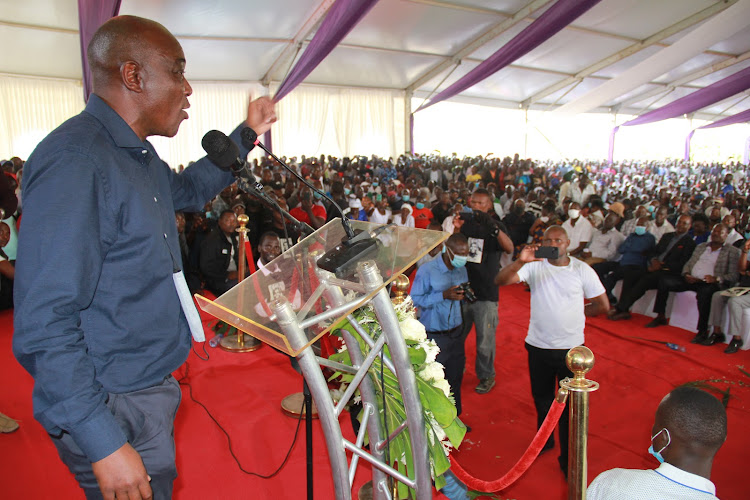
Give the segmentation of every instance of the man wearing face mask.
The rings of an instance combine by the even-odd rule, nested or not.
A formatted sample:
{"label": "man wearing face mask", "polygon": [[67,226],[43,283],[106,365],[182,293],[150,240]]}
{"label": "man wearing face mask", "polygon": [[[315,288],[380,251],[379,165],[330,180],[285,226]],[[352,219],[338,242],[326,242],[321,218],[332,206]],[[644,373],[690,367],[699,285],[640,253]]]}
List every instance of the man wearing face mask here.
{"label": "man wearing face mask", "polygon": [[617,251],[620,255],[619,261],[610,261],[594,264],[592,267],[596,272],[605,287],[610,303],[615,303],[616,299],[612,294],[612,290],[618,280],[623,279],[626,274],[637,273],[646,269],[647,255],[653,250],[656,245],[654,236],[646,231],[646,226],[649,220],[647,216],[638,220],[634,233],[628,236],[619,246]]}
{"label": "man wearing face mask", "polygon": [[726,440],[727,428],[726,410],[716,397],[696,387],[681,386],[673,390],[662,400],[657,409],[651,433],[651,444],[648,450],[661,464],[657,469],[642,470],[618,468],[603,472],[589,485],[586,496],[589,500],[633,500],[645,498],[672,499],[717,499],[715,486],[710,479],[714,457]]}
{"label": "man wearing face mask", "polygon": [[562,226],[565,230],[569,238],[570,242],[568,253],[572,256],[577,257],[581,254],[583,250],[591,240],[594,229],[590,222],[585,218],[580,216],[580,204],[574,201],[570,203],[568,211],[568,220],[565,221]]}
{"label": "man wearing face mask", "polygon": [[446,379],[450,385],[454,396],[458,415],[461,415],[461,386],[465,363],[465,354],[462,327],[461,301],[464,297],[464,290],[460,285],[468,282],[468,275],[465,267],[469,252],[468,239],[459,233],[450,236],[444,244],[441,256],[419,267],[411,291],[411,297],[420,314],[419,321],[425,326],[428,339],[434,340],[441,349],[435,360],[444,366]]}

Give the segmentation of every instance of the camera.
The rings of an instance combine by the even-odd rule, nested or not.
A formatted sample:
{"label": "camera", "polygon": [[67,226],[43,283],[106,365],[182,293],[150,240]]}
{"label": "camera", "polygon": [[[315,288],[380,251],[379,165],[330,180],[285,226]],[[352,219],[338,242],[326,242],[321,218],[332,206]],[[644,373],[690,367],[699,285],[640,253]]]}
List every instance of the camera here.
{"label": "camera", "polygon": [[460,290],[464,292],[464,298],[467,302],[472,303],[476,302],[477,298],[474,291],[471,287],[470,282],[465,282],[457,286],[459,291]]}

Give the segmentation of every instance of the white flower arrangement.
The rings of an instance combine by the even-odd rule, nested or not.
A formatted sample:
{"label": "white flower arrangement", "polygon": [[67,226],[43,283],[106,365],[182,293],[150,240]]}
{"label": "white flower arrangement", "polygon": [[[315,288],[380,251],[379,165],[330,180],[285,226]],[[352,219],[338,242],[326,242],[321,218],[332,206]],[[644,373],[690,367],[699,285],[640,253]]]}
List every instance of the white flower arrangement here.
{"label": "white flower arrangement", "polygon": [[[416,319],[415,308],[409,296],[403,303],[394,306],[399,321],[400,329],[408,348],[409,355],[416,377],[425,419],[425,431],[428,437],[431,472],[437,488],[442,488],[445,482],[442,476],[451,465],[447,458],[453,448],[459,446],[467,429],[457,416],[454,399],[442,365],[435,360],[440,350],[433,340],[427,340],[425,327]],[[405,409],[396,376],[377,359],[370,368],[378,402],[385,396],[386,406],[379,414],[384,429],[394,430],[404,421]],[[392,465],[398,469],[400,463],[407,467],[405,473],[412,478],[414,473],[403,459],[412,456],[410,441],[407,430],[397,436],[389,445]],[[354,312],[357,322],[370,333],[374,340],[383,334],[372,307],[367,305]],[[342,348],[330,358],[351,366],[351,361],[347,348]],[[399,498],[413,498],[414,492],[402,483],[398,483]],[[341,392],[354,377],[349,374],[338,372],[332,378],[338,378],[342,381]],[[354,330],[347,320],[334,327],[334,334],[340,329],[347,329],[354,335]],[[355,334],[365,357],[370,348]],[[358,390],[355,401],[359,401]]]}

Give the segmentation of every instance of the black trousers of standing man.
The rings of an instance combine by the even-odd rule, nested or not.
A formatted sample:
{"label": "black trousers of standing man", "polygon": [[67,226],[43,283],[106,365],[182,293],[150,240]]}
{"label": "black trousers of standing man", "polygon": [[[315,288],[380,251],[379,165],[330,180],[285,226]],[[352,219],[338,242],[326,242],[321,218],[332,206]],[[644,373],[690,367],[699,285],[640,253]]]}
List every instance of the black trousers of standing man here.
{"label": "black trousers of standing man", "polygon": [[[559,386],[559,381],[567,377],[575,376],[567,367],[565,359],[569,349],[542,349],[526,343],[525,347],[528,353],[528,361],[532,395],[537,414],[537,428],[541,427],[554,400]],[[569,410],[566,404],[559,421],[559,432],[560,450],[559,463],[563,469],[567,471],[568,454]],[[552,436],[548,442],[554,443]]]}

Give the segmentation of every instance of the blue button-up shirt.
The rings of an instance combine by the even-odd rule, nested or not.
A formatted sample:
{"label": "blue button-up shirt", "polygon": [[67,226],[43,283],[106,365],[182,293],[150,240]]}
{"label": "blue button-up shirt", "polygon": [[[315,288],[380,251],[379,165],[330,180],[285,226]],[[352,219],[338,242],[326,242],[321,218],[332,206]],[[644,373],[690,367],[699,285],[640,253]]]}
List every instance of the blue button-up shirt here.
{"label": "blue button-up shirt", "polygon": [[418,268],[410,294],[415,305],[420,313],[419,321],[423,324],[428,332],[448,330],[454,328],[462,323],[461,305],[460,301],[452,300],[443,298],[443,291],[468,281],[468,275],[465,267],[448,269],[441,255]]}
{"label": "blue button-up shirt", "polygon": [[[134,391],[158,384],[186,360],[192,341],[171,275],[182,266],[174,210],[197,211],[233,180],[230,173],[222,171],[205,157],[178,175],[160,159],[149,141],[142,141],[114,110],[93,94],[84,111],[55,130],[40,143],[26,164],[23,188],[24,211],[15,275],[15,308],[13,348],[16,357],[35,379],[33,398],[35,416],[50,434],[68,431],[91,462],[110,455],[126,442],[126,437],[105,404],[108,392],[119,393]],[[231,136],[240,145],[239,127]]]}

